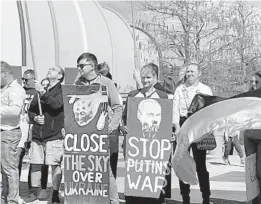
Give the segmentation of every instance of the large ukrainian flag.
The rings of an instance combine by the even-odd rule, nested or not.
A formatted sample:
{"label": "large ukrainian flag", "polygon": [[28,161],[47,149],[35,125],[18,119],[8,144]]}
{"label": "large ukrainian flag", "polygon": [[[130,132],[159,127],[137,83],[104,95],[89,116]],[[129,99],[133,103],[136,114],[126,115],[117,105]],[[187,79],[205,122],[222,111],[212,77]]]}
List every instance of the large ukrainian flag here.
{"label": "large ukrainian flag", "polygon": [[177,137],[177,142],[178,144],[173,158],[172,165],[176,174],[178,178],[186,183],[193,184],[197,184],[196,170],[196,166],[194,160],[190,155],[188,149],[191,144],[200,140],[204,138],[204,136],[211,132],[216,131],[221,131],[228,129],[230,133],[238,130],[255,129],[261,129],[261,89],[257,90],[251,91],[220,101],[201,109],[187,119],[185,123],[183,124]]}

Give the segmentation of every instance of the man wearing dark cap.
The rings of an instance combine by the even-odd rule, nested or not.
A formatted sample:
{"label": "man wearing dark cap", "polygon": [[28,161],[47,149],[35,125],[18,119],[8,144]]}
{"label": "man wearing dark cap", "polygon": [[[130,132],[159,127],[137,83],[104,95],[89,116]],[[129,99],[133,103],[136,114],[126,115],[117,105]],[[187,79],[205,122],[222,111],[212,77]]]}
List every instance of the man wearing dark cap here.
{"label": "man wearing dark cap", "polygon": [[7,63],[1,60],[1,107],[0,111],[1,131],[1,168],[3,188],[2,191],[1,203],[18,204],[19,194],[19,182],[18,161],[21,151],[18,151],[18,145],[20,141],[21,137],[20,122],[20,115],[23,107],[26,94],[23,88],[17,81],[14,77],[12,71],[11,66]]}

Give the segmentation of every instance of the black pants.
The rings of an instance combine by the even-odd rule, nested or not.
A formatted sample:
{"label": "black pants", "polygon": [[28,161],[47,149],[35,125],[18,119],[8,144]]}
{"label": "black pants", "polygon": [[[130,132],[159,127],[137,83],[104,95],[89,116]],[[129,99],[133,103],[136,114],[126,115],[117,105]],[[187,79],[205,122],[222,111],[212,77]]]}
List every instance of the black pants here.
{"label": "black pants", "polygon": [[[48,167],[50,166],[46,165],[42,165],[41,172],[41,187],[42,189],[46,189],[47,188],[48,176]],[[25,153],[26,153],[24,148],[23,147],[19,160],[18,168],[19,170],[19,177],[20,179],[22,169],[22,165],[23,159],[25,155]],[[29,167],[28,178],[28,187],[30,191],[31,188],[31,163]]]}
{"label": "black pants", "polygon": [[[199,181],[200,190],[202,193],[202,195],[203,199],[207,199],[209,198],[211,194],[210,189],[209,172],[207,171],[206,164],[206,151],[204,150],[198,150],[195,143],[190,146],[192,147],[193,157],[195,161],[196,165],[196,169]],[[183,200],[188,198],[190,193],[190,186],[189,184],[185,184],[183,181],[179,180],[180,190],[180,192],[183,198]],[[180,127],[184,123],[186,119],[185,117],[181,117],[180,120]]]}
{"label": "black pants", "polygon": [[118,156],[118,152],[114,152],[116,153],[112,153],[110,157],[110,162],[111,168],[113,175],[115,178],[116,180],[117,174],[117,170]]}
{"label": "black pants", "polygon": [[[210,189],[209,172],[207,171],[206,164],[206,151],[204,150],[199,150],[197,149],[195,144],[193,144],[192,147],[193,156],[196,164],[196,169],[199,181],[200,190],[202,193],[202,197],[206,199],[208,199],[209,198],[211,194]],[[190,186],[189,184],[185,184],[184,182],[180,180],[179,182],[180,186],[180,192],[183,198],[189,197],[190,191]]]}

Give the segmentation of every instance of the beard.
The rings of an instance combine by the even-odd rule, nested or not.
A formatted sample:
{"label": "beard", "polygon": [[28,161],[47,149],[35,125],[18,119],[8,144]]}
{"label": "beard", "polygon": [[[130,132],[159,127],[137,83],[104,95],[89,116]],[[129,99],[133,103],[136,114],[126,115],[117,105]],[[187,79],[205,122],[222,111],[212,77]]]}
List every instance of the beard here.
{"label": "beard", "polygon": [[159,125],[157,124],[151,124],[145,123],[142,125],[142,129],[143,137],[146,138],[154,139],[155,138],[159,128]]}

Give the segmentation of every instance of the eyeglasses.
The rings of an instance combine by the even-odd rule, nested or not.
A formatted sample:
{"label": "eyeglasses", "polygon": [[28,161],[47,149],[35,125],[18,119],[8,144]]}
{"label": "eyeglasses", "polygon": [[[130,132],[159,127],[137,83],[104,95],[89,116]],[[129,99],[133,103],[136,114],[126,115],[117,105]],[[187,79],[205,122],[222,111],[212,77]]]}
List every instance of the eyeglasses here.
{"label": "eyeglasses", "polygon": [[27,78],[29,79],[25,78],[21,78],[23,82],[24,81],[27,82],[32,79],[35,79],[33,78]]}
{"label": "eyeglasses", "polygon": [[255,80],[250,80],[250,81],[251,84],[256,83],[254,84],[259,84],[259,81]]}
{"label": "eyeglasses", "polygon": [[82,69],[81,70],[86,66],[92,66],[93,68],[93,64],[78,64],[77,67],[78,68]]}

